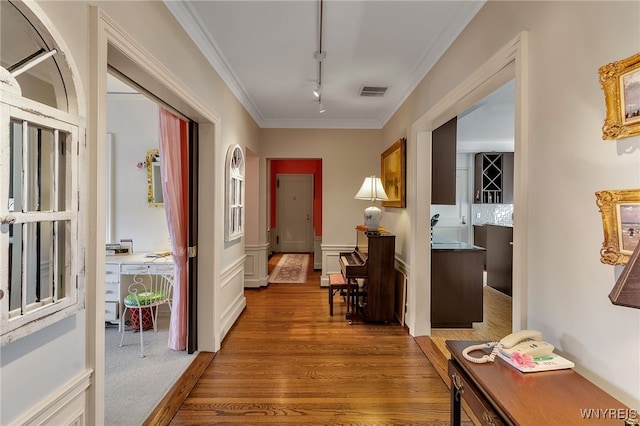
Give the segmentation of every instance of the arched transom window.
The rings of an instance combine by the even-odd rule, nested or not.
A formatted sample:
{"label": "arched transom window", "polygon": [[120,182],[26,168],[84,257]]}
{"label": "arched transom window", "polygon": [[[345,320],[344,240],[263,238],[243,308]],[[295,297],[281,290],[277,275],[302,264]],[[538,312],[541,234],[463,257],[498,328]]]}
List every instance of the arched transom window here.
{"label": "arched transom window", "polygon": [[244,233],[244,221],[245,187],[244,183],[245,173],[245,168],[244,155],[239,145],[235,145],[230,147],[227,153],[226,168],[226,178],[227,186],[225,217],[225,237],[226,241],[232,241],[241,238]]}

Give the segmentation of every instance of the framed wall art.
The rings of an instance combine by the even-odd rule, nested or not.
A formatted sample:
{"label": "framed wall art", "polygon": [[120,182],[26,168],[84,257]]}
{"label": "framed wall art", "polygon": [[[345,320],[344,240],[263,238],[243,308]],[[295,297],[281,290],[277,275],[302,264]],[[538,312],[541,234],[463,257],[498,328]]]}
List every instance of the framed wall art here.
{"label": "framed wall art", "polygon": [[406,139],[403,138],[398,140],[385,151],[381,156],[381,178],[388,200],[382,202],[382,206],[387,207],[399,207],[404,208],[406,204],[405,197],[405,188],[406,176],[405,172],[406,160]]}
{"label": "framed wall art", "polygon": [[640,134],[640,52],[628,58],[602,66],[599,70],[599,79],[605,94],[606,116],[602,131],[604,140],[613,140]]}
{"label": "framed wall art", "polygon": [[626,264],[640,240],[640,189],[632,189],[630,190],[606,190],[596,192],[596,203],[601,213],[604,233],[604,241],[600,251],[602,264],[619,265]]}

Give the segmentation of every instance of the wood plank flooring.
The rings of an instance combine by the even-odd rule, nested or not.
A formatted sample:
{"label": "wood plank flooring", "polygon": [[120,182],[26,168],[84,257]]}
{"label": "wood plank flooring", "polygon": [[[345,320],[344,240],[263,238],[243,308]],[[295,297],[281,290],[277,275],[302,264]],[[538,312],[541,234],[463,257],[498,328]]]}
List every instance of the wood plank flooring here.
{"label": "wood plank flooring", "polygon": [[[340,425],[449,425],[449,389],[414,339],[399,325],[349,324],[344,320],[345,305],[338,295],[334,298],[334,317],[329,316],[327,295],[328,289],[319,287],[320,271],[314,271],[310,262],[307,284],[271,284],[265,289],[246,289],[247,307],[226,337],[219,352],[213,358],[181,404],[170,425],[218,424]],[[277,264],[278,256],[270,258],[270,268]],[[465,426],[473,425],[467,417],[463,416]]]}

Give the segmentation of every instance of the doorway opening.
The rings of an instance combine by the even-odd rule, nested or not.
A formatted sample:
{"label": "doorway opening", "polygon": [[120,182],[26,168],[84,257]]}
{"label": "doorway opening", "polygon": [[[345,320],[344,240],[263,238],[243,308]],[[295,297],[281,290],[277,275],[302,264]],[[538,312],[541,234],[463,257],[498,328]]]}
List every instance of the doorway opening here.
{"label": "doorway opening", "polygon": [[[197,218],[189,214],[198,201],[189,202],[190,194],[181,192],[182,188],[191,187],[192,182],[180,184],[180,188],[162,188],[166,171],[175,168],[176,158],[161,147],[161,111],[168,109],[114,70],[110,70],[107,79],[107,154],[106,242],[115,247],[126,241],[129,252],[106,257],[105,310],[105,393],[110,396],[105,401],[105,417],[107,423],[142,422],[154,407],[154,403],[169,389],[193,360],[193,354],[197,346],[194,308],[185,302],[187,293],[195,294],[195,279],[188,280],[191,264],[179,271],[175,260],[180,261],[179,257],[171,255],[177,251],[173,239],[181,248],[184,231],[190,232],[181,225],[173,224],[173,234],[168,223],[167,209],[174,213],[176,207],[184,212],[187,227],[197,228]],[[136,320],[144,323],[143,318],[137,318],[136,311],[128,310],[129,315],[124,315],[123,301],[135,286],[138,290],[161,276],[169,276],[174,283],[180,280],[180,275],[187,278],[180,281],[188,286],[174,286],[172,307],[164,305],[157,308],[153,327],[141,333],[138,340]],[[174,145],[179,153],[181,168],[187,168],[185,175],[197,175],[197,168],[187,163],[198,158],[192,147],[197,146],[197,126],[180,114],[181,138]],[[132,407],[128,405],[126,388],[130,382],[144,383],[150,391]],[[185,332],[187,337],[185,350],[172,350],[167,343],[171,338],[175,342],[182,339]],[[184,200],[181,206],[174,206],[170,198]],[[127,371],[128,380],[125,384],[118,377]],[[187,318],[175,318],[179,312],[185,313]],[[164,192],[170,196],[163,198],[159,196]],[[186,331],[192,325],[194,332]]]}
{"label": "doorway opening", "polygon": [[[322,159],[269,159],[269,165],[270,188],[268,201],[269,209],[269,240],[270,246],[269,253],[287,252],[296,253],[314,253],[314,269],[321,269],[320,245],[322,236]],[[319,262],[320,266],[315,268]]]}
{"label": "doorway opening", "polygon": [[[433,130],[469,108],[477,102],[508,82],[515,79],[514,185],[514,213],[518,227],[514,229],[513,244],[513,269],[512,330],[519,330],[526,324],[527,252],[527,229],[526,158],[528,143],[528,123],[526,113],[527,87],[526,60],[528,49],[528,36],[526,32],[522,32],[498,51],[413,124],[408,149],[415,154],[415,158],[426,159],[424,167],[413,164],[409,174],[417,183],[412,194],[415,203],[411,215],[411,227],[418,231],[428,228],[429,215],[419,215],[419,209],[426,207],[431,208],[431,151]],[[431,263],[423,261],[430,258],[431,249],[428,237],[410,241],[410,259],[411,269],[408,292],[408,322],[411,334],[417,336],[428,336],[432,334],[431,323]]]}
{"label": "doorway opening", "polygon": [[[513,211],[514,207],[513,186],[514,173],[513,164],[515,129],[515,81],[511,80],[457,115],[456,154],[456,205],[431,205],[431,215],[439,214],[439,221],[432,229],[433,241],[457,241],[472,246],[481,247],[483,262],[474,263],[476,273],[471,273],[471,263],[465,268],[468,285],[482,288],[481,317],[476,317],[471,328],[434,327],[434,319],[432,311],[432,340],[443,350],[445,340],[498,340],[512,331],[512,271]],[[443,258],[432,256],[432,262]],[[432,292],[434,284],[432,274]]]}

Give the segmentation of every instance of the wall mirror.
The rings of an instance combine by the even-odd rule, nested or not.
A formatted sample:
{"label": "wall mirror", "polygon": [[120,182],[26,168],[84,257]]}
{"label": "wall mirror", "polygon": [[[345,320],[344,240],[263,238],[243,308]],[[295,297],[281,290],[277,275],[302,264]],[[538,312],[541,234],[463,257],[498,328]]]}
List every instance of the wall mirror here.
{"label": "wall mirror", "polygon": [[148,150],[146,154],[147,175],[148,185],[148,203],[152,206],[162,206],[164,203],[163,199],[162,186],[160,161],[159,150],[155,149],[156,150]]}

